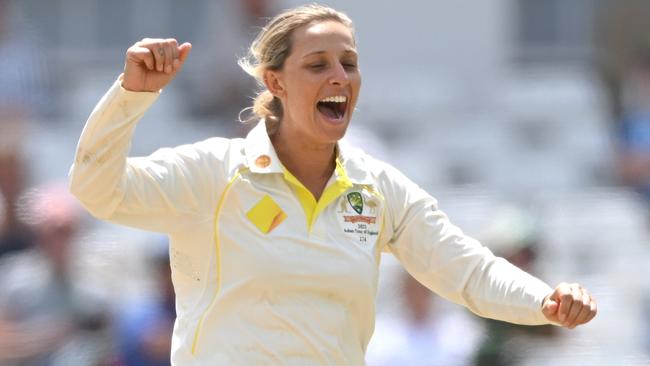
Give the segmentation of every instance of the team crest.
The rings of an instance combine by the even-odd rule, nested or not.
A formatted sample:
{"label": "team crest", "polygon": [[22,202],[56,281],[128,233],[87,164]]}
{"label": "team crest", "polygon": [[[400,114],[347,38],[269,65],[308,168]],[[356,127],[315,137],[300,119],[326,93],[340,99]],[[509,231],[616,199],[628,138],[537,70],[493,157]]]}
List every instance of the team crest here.
{"label": "team crest", "polygon": [[363,190],[350,192],[340,198],[340,205],[337,211],[339,222],[344,233],[345,233],[357,243],[366,246],[374,244],[379,234],[378,215],[381,208],[381,202],[364,188]]}
{"label": "team crest", "polygon": [[362,196],[360,192],[349,192],[347,196],[347,200],[352,208],[359,214],[362,214],[364,205]]}

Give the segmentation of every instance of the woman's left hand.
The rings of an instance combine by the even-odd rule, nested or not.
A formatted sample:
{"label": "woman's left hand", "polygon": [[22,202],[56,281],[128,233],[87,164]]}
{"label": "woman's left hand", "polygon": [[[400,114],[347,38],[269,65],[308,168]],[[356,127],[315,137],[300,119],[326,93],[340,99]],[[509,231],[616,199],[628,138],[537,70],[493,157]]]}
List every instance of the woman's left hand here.
{"label": "woman's left hand", "polygon": [[579,325],[586,323],[593,319],[597,312],[597,307],[596,302],[586,289],[578,284],[561,283],[555,288],[554,292],[546,297],[543,302],[542,309],[544,315],[550,321],[568,328],[572,329]]}

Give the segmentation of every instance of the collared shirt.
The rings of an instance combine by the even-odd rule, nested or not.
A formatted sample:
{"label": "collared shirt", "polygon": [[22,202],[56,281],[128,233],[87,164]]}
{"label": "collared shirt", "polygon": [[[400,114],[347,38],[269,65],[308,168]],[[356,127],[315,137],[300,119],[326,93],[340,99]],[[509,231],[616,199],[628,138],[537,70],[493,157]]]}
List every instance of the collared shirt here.
{"label": "collared shirt", "polygon": [[124,90],[117,81],[94,109],[82,133],[70,175],[71,190],[91,213],[104,220],[169,234],[170,254],[177,312],[172,342],[172,363],[176,365],[363,365],[365,350],[373,331],[380,252],[391,252],[414,277],[439,295],[465,306],[478,315],[524,324],[547,324],[541,310],[542,299],[552,291],[547,285],[499,258],[450,223],[446,215],[440,211],[436,200],[392,167],[340,142],[335,170],[319,201],[284,167],[275,152],[262,120],[245,139],[213,138],[190,145],[161,149],[147,157],[126,158],[136,123],[155,100],[159,93],[135,93]]}

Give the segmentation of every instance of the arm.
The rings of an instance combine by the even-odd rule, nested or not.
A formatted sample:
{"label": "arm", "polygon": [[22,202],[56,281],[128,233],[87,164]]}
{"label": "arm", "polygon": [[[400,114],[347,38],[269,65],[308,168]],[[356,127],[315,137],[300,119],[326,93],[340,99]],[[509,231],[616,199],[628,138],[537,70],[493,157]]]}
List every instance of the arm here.
{"label": "arm", "polygon": [[[572,289],[567,291],[564,284],[562,292],[555,291],[543,282],[504,260],[493,255],[488,249],[453,225],[445,214],[438,208],[437,201],[393,168],[388,167],[386,173],[385,188],[389,213],[386,224],[392,234],[386,249],[393,253],[411,275],[434,292],[456,303],[463,305],[480,316],[521,324],[535,325],[553,322],[571,327],[589,321],[595,314],[595,302],[592,314],[589,304],[592,300],[586,291],[578,293]],[[575,312],[562,318],[558,309]],[[584,296],[587,305],[582,307]]]}
{"label": "arm", "polygon": [[[197,199],[206,185],[204,181],[210,177],[206,168],[201,149],[185,145],[175,149],[163,149],[146,158],[126,158],[135,125],[158,96],[158,91],[170,81],[182,65],[190,50],[189,43],[178,47],[173,40],[145,40],[136,44],[128,50],[124,74],[101,100],[93,111],[81,135],[74,162],[70,172],[70,189],[90,212],[98,217],[149,230],[168,232],[176,225],[183,224],[180,219],[198,213],[201,200]],[[171,55],[169,59],[157,59],[166,54]]]}

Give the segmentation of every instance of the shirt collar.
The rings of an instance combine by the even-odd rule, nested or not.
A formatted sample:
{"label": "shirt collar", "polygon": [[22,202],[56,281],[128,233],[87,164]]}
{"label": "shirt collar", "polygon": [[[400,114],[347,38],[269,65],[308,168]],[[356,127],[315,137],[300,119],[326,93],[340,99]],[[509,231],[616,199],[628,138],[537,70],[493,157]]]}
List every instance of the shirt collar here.
{"label": "shirt collar", "polygon": [[338,153],[338,165],[339,162],[348,178],[352,183],[360,185],[372,185],[373,181],[368,169],[368,165],[364,158],[365,154],[360,149],[352,147],[344,138],[337,143]]}
{"label": "shirt collar", "polygon": [[[249,133],[245,139],[245,153],[247,165],[251,172],[256,173],[284,173],[283,167],[276,153],[268,134],[265,120],[263,118]],[[354,184],[365,185],[369,185],[374,184],[372,180],[363,157],[365,154],[360,150],[351,146],[345,139],[338,141],[337,148],[337,162],[336,175],[345,177]]]}
{"label": "shirt collar", "polygon": [[256,173],[283,173],[282,165],[275,151],[268,134],[266,124],[263,118],[248,134],[245,140],[245,153],[247,165],[251,172]]}

